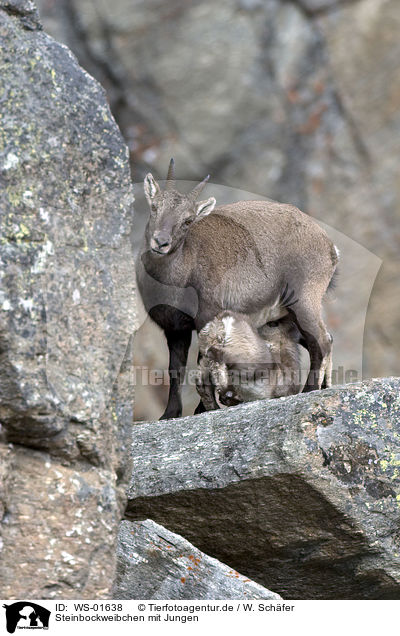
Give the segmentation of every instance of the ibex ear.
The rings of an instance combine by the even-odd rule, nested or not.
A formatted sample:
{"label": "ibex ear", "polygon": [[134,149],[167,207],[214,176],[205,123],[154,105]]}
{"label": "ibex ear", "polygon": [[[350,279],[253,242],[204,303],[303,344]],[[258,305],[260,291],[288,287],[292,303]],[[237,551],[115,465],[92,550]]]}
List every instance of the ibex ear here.
{"label": "ibex ear", "polygon": [[160,190],[160,188],[158,184],[155,180],[151,173],[148,173],[144,180],[144,189],[145,195],[147,200],[150,205],[152,201],[156,195]]}
{"label": "ibex ear", "polygon": [[210,199],[196,203],[196,215],[197,217],[201,217],[206,216],[212,212],[216,204],[216,199],[213,197],[208,198]]}

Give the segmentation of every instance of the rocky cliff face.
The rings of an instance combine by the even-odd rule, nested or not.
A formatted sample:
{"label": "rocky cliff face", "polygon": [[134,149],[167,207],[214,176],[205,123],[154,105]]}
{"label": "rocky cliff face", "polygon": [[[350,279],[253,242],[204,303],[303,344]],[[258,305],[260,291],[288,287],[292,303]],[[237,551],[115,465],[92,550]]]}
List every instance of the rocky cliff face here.
{"label": "rocky cliff face", "polygon": [[[31,0],[0,0],[0,460],[1,598],[104,598],[108,597],[201,598],[400,598],[399,527],[400,475],[400,379],[390,378],[242,406],[183,419],[132,426],[132,335],[136,321],[131,244],[133,199],[127,152],[99,85],[81,68],[68,50],[44,33]],[[398,41],[393,35],[399,10],[394,2],[303,0],[297,3],[249,0],[216,4],[171,2],[128,3],[138,10],[133,21],[118,21],[118,9],[84,46],[95,67],[106,40],[110,51],[129,46],[144,52],[143,73],[155,72],[148,84],[137,70],[137,136],[146,135],[145,121],[156,121],[161,130],[179,130],[179,142],[167,132],[138,154],[142,166],[161,163],[175,147],[190,172],[211,163],[225,180],[245,175],[246,155],[254,167],[247,178],[257,180],[258,154],[269,148],[275,170],[267,174],[276,197],[287,190],[306,202],[329,199],[344,229],[357,218],[370,246],[381,237],[390,262],[398,238],[389,225],[397,201],[394,189],[397,105],[396,76],[390,84],[380,82],[379,68],[394,74]],[[81,45],[87,24],[103,24],[84,0],[78,32],[75,3],[53,5],[65,11],[65,31]],[[233,67],[207,83],[215,60],[226,59],[214,45],[217,24]],[[214,135],[220,134],[220,152],[203,139],[201,122],[207,102],[212,111]],[[388,298],[377,341],[396,324],[396,297]],[[185,79],[186,66],[162,59],[169,47],[179,57],[186,55],[197,73]],[[352,71],[376,64],[375,83],[366,87]],[[159,121],[142,104],[155,104],[163,85],[172,106],[155,109]],[[194,110],[194,129],[183,103],[190,96]],[[395,352],[395,337],[383,358],[388,367]],[[374,201],[382,214],[369,226]],[[340,46],[345,33],[351,64]],[[102,67],[107,78],[111,72],[106,58]],[[214,104],[219,89],[221,112]],[[236,116],[249,108],[241,123]],[[128,456],[132,441],[133,470]],[[371,95],[378,110],[366,102]]]}
{"label": "rocky cliff face", "polygon": [[42,31],[34,5],[29,1],[0,1],[0,93],[1,105],[0,152],[0,363],[1,481],[0,494],[2,551],[0,579],[1,598],[97,597],[108,593],[113,570],[115,534],[124,504],[128,436],[132,417],[131,340],[135,321],[133,271],[130,243],[133,196],[126,148],[108,107],[103,89],[80,67],[71,53]]}

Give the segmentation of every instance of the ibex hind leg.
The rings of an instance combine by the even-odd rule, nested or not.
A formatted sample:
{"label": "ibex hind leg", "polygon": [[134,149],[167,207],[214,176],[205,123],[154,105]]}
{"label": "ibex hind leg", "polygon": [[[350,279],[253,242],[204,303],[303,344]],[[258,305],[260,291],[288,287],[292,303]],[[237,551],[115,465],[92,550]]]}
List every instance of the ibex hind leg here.
{"label": "ibex hind leg", "polygon": [[324,371],[324,375],[322,384],[321,389],[330,388],[332,384],[332,345],[333,339],[331,335],[329,334],[330,335],[331,343],[331,349],[329,353],[325,358]]}
{"label": "ibex hind leg", "polygon": [[302,392],[307,392],[323,388],[324,383],[329,387],[331,383],[332,355],[332,338],[328,332],[321,316],[320,305],[317,311],[315,306],[309,306],[300,302],[294,308],[289,310],[293,317],[300,331],[305,346],[309,353],[310,361],[310,367],[307,379]]}
{"label": "ibex hind leg", "polygon": [[194,415],[199,414],[206,412],[207,410],[204,405],[201,399],[198,405],[194,411]]}

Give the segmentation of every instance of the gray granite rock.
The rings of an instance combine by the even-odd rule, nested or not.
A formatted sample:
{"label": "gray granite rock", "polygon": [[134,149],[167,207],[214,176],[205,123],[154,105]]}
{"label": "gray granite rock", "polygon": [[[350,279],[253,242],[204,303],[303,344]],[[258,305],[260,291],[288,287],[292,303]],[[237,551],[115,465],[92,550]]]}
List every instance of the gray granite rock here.
{"label": "gray granite rock", "polygon": [[89,464],[67,465],[59,462],[49,454],[22,446],[0,444],[0,504],[2,544],[0,570],[0,592],[3,599],[38,598],[46,599],[77,598],[108,598],[115,565],[115,549],[116,535],[124,505],[123,494],[118,487],[114,467],[96,467]]}
{"label": "gray granite rock", "polygon": [[356,0],[294,0],[299,6],[312,16],[316,14],[320,14],[326,11],[336,9],[341,7],[341,5],[348,4],[352,2],[356,2]]}
{"label": "gray granite rock", "polygon": [[40,30],[42,27],[39,16],[38,10],[33,0],[0,0],[0,9],[2,9],[10,15],[18,19],[24,28],[30,30]]}
{"label": "gray granite rock", "polygon": [[400,560],[398,548],[400,513],[400,380],[388,378],[269,401],[263,401],[191,417],[135,427],[133,438],[133,475],[129,492],[128,518],[136,520],[150,518],[185,537],[200,549],[287,598],[400,598]]}
{"label": "gray granite rock", "polygon": [[108,593],[115,555],[114,542],[123,507],[128,444],[133,408],[131,372],[132,340],[135,318],[133,262],[130,247],[133,196],[127,150],[106,102],[104,90],[78,64],[72,53],[38,28],[36,8],[31,0],[0,2],[0,406],[0,453],[4,461],[0,473],[1,548],[0,598],[102,597]]}
{"label": "gray granite rock", "polygon": [[112,594],[114,598],[121,599],[265,599],[279,600],[280,596],[257,584],[226,565],[206,555],[180,536],[171,532],[150,520],[131,523],[125,520],[121,523],[118,540],[116,577]]}
{"label": "gray granite rock", "polygon": [[19,20],[0,9],[1,74],[0,79],[2,126],[0,144],[0,166],[2,186],[0,190],[0,335],[2,362],[0,372],[0,418],[7,431],[7,440],[47,449],[51,448],[69,456],[79,456],[77,436],[88,434],[87,421],[92,420],[94,429],[109,404],[134,324],[134,282],[129,235],[131,230],[133,197],[126,148],[109,110],[103,89],[81,69],[69,51],[42,32],[24,30]]}

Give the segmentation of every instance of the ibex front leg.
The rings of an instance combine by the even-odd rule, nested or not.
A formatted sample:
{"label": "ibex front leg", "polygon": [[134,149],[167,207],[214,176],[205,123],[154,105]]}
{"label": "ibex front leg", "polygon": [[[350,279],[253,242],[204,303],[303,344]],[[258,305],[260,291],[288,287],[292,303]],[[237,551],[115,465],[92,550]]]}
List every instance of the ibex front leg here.
{"label": "ibex front leg", "polygon": [[192,330],[185,330],[183,331],[174,331],[166,333],[167,342],[169,350],[169,372],[170,384],[168,401],[166,409],[160,419],[168,419],[182,416],[181,384],[184,378],[190,344],[191,344]]}

